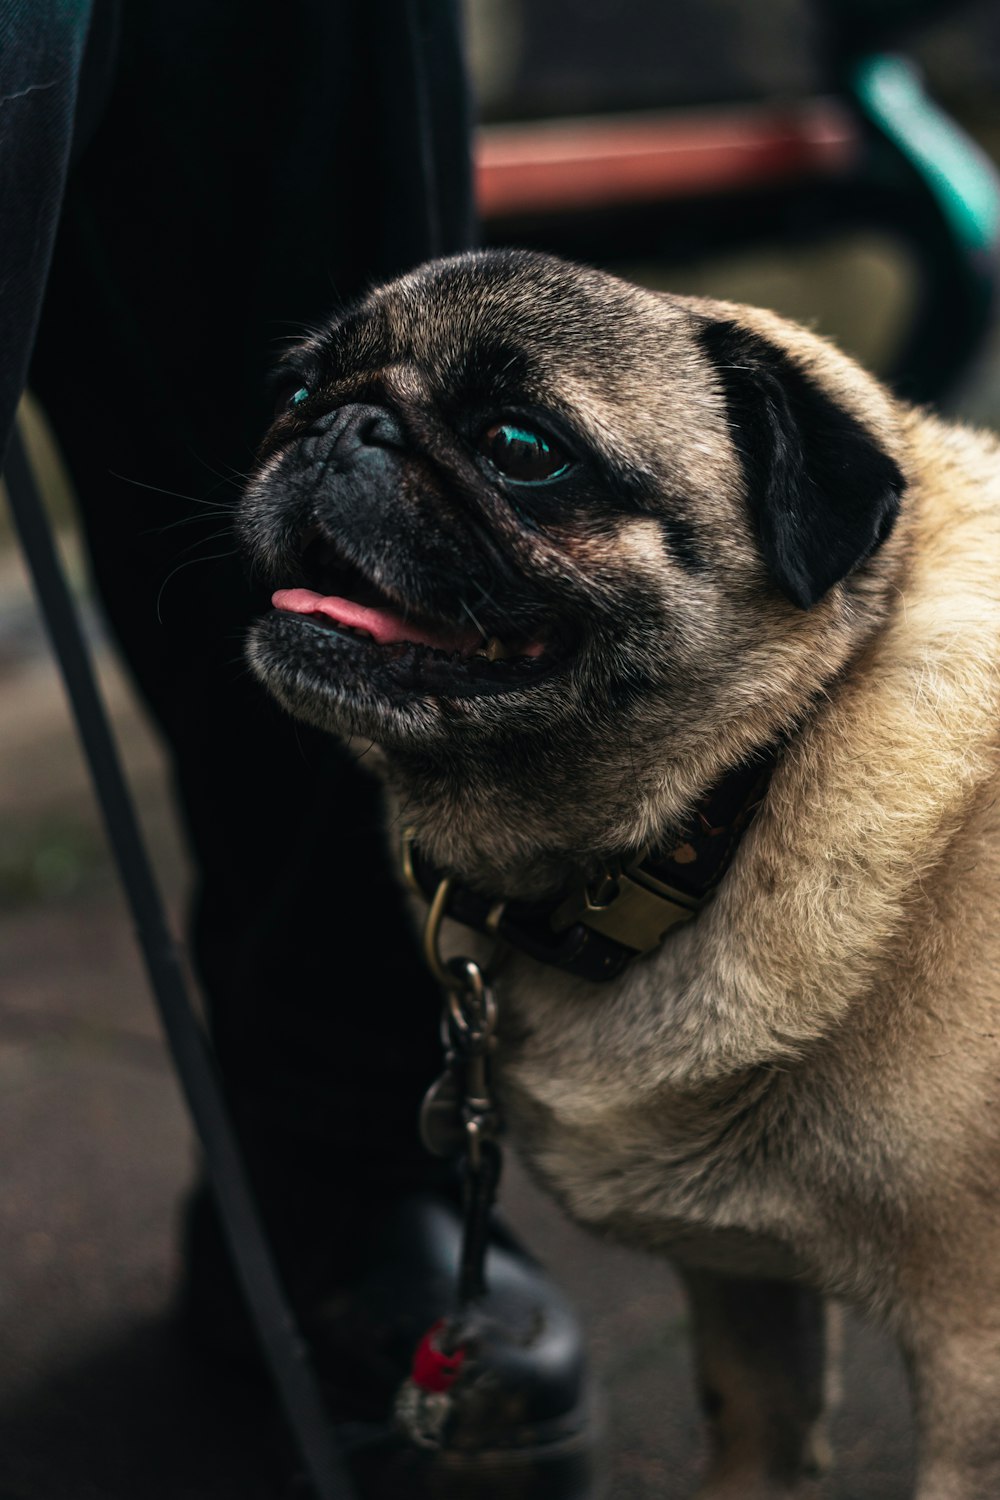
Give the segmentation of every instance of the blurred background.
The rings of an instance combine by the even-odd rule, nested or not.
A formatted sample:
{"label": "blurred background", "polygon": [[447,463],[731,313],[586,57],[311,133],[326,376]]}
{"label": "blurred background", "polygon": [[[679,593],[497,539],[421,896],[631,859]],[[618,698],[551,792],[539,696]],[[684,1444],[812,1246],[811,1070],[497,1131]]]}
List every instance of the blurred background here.
{"label": "blurred background", "polygon": [[[1000,160],[1000,8],[989,0],[962,5],[746,0],[466,0],[468,45],[480,108],[479,193],[487,241],[529,244],[606,265],[652,285],[765,305],[818,327],[909,395],[982,425],[1000,425],[1000,343],[994,323],[998,209],[989,162]],[[266,1470],[245,1443],[253,1391],[223,1390],[182,1362],[169,1333],[177,1202],[194,1169],[190,1134],[160,1038],[63,699],[4,511],[0,506],[0,1265],[0,1492],[4,1500],[100,1497],[254,1497],[272,1493]],[[680,1304],[669,1270],[578,1235],[512,1171],[505,1192],[509,1214],[582,1305],[606,1393],[614,1496],[629,1500],[687,1493],[700,1458]],[[115,657],[90,594],[68,486],[41,412],[28,399],[23,421],[92,640],[175,925],[182,928],[189,868],[174,818],[162,754]],[[845,1373],[835,1433],[840,1460],[826,1492],[843,1500],[903,1500],[912,1474],[911,1438],[897,1356],[877,1334],[847,1319]],[[232,546],[225,527],[190,548],[163,589],[183,587],[183,571]]]}

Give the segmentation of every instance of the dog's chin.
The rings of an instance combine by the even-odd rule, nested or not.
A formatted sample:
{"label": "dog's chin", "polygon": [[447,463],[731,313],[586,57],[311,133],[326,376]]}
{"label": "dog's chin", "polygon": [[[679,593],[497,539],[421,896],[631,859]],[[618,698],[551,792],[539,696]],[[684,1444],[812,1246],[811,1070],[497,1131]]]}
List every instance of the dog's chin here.
{"label": "dog's chin", "polygon": [[449,725],[457,716],[467,728],[478,717],[495,724],[498,711],[509,710],[514,715],[543,688],[569,673],[569,653],[554,644],[542,655],[493,660],[481,653],[443,650],[403,641],[382,645],[366,635],[318,615],[292,614],[275,608],[252,628],[246,650],[251,668],[276,699],[295,716],[323,730],[341,735],[365,735],[387,745],[424,743],[446,737]]}

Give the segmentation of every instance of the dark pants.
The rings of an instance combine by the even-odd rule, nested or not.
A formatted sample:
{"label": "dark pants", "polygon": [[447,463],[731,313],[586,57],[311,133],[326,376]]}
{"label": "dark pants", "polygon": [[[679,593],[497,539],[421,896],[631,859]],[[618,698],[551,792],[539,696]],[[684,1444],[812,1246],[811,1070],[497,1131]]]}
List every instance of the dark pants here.
{"label": "dark pants", "polygon": [[282,716],[247,673],[240,647],[247,621],[264,606],[234,553],[228,518],[266,419],[265,375],[284,343],[372,281],[470,242],[467,108],[454,5],[441,0],[150,0],[120,8],[83,0],[0,0],[0,441],[4,440],[34,345],[29,380],[50,414],[80,497],[100,594],[120,644],[168,742],[198,870],[192,937],[228,1089],[262,1194],[294,1234],[313,1235],[365,1199],[436,1180],[413,1129],[420,1094],[439,1063],[436,992],[421,966],[384,853],[375,786],[339,746]]}

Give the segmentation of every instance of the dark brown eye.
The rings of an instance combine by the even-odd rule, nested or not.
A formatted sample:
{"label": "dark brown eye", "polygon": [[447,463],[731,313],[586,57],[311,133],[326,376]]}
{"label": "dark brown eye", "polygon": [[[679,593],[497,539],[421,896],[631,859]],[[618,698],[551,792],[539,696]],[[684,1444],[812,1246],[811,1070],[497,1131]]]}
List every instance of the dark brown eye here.
{"label": "dark brown eye", "polygon": [[541,434],[514,423],[504,422],[493,424],[482,432],[478,444],[479,450],[503,476],[519,482],[538,482],[554,478],[570,467],[570,459],[556,444]]}

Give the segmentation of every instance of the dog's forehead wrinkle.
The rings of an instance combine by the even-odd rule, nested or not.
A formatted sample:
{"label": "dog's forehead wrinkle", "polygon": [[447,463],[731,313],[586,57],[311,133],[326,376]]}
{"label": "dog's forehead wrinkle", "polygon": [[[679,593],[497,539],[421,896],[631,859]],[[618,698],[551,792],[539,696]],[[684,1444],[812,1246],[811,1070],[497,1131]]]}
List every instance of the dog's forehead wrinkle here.
{"label": "dog's forehead wrinkle", "polygon": [[340,317],[333,320],[322,336],[310,343],[328,370],[335,377],[346,368],[353,371],[377,367],[401,352],[390,318],[376,299],[369,297]]}
{"label": "dog's forehead wrinkle", "polygon": [[631,347],[651,344],[647,320],[652,309],[658,311],[661,332],[682,326],[685,314],[676,305],[664,316],[654,295],[601,271],[570,268],[553,258],[524,253],[480,252],[437,262],[386,286],[378,295],[392,326],[417,348],[454,346],[456,334],[454,310],[461,306],[463,340],[522,342],[529,330],[533,349],[561,351],[564,360],[576,334],[584,347],[578,362],[585,368],[595,355],[606,352],[613,365],[621,363],[622,335],[630,336]]}
{"label": "dog's forehead wrinkle", "polygon": [[411,359],[395,359],[383,366],[379,373],[380,384],[385,388],[386,393],[404,406],[410,403],[426,405],[429,397],[429,385],[425,372]]}

